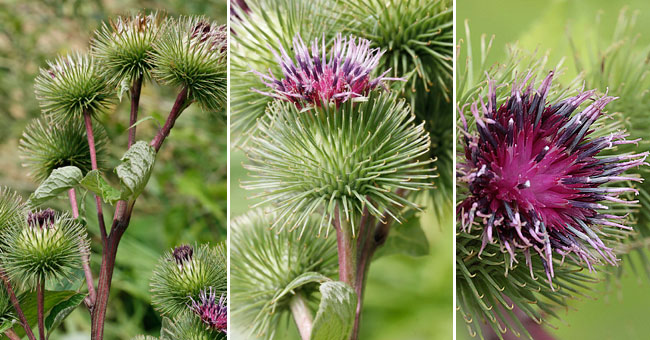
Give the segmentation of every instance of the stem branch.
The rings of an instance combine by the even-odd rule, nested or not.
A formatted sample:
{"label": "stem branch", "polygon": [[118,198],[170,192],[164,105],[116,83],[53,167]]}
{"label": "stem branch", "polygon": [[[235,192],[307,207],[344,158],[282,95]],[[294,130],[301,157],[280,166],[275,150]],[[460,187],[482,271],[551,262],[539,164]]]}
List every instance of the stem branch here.
{"label": "stem branch", "polygon": [[4,335],[8,337],[11,340],[21,340],[21,339],[15,331],[11,328],[4,332]]}
{"label": "stem branch", "polygon": [[0,278],[4,282],[6,290],[13,305],[19,320],[26,334],[30,340],[36,340],[36,338],[30,327],[28,322],[23,312],[18,299],[15,294],[12,288],[11,283],[9,279],[4,272],[5,271],[0,270]]}
{"label": "stem branch", "polygon": [[[83,115],[84,115],[85,126],[86,130],[91,160],[91,166],[93,170],[98,170],[96,155],[95,143],[93,130],[92,125],[92,120],[89,112],[84,111]],[[99,227],[102,240],[102,243],[106,244],[106,229],[103,215],[103,211],[101,199],[98,195],[95,195],[96,206],[97,210],[98,220]]]}
{"label": "stem branch", "polygon": [[44,309],[45,281],[43,277],[37,285],[37,312],[38,322],[39,336],[40,340],[45,340],[44,314]]}
{"label": "stem branch", "polygon": [[163,127],[159,131],[158,133],[150,143],[150,144],[157,152],[160,148],[166,138],[169,134],[174,125],[176,120],[187,106],[187,95],[188,93],[187,88],[183,88],[178,95],[174,104]]}
{"label": "stem branch", "polygon": [[298,292],[290,299],[290,307],[293,317],[295,321],[302,340],[309,340],[312,332],[313,324],[313,319],[311,311],[308,306],[305,298],[302,293]]}
{"label": "stem branch", "polygon": [[134,126],[137,121],[138,115],[140,97],[142,86],[142,76],[138,76],[133,82],[131,89],[131,106],[129,126],[128,143],[127,149],[131,147],[135,141],[136,133],[136,126]]}
{"label": "stem branch", "polygon": [[[94,285],[94,281],[92,271],[90,267],[90,253],[82,253],[82,265],[84,272],[87,285],[88,292],[88,296],[84,301],[87,307],[92,310],[96,296]],[[75,189],[71,188],[68,192],[70,202],[72,209],[72,215],[74,219],[78,219],[79,215]]]}

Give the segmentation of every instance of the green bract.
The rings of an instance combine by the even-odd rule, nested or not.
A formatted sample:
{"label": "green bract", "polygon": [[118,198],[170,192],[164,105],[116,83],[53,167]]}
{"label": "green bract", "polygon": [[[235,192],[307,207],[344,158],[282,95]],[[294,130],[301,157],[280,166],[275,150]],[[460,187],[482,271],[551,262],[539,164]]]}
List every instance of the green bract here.
{"label": "green bract", "polygon": [[428,158],[430,140],[422,125],[416,125],[409,106],[389,93],[373,91],[367,99],[347,101],[338,108],[331,103],[302,113],[291,103],[276,101],[270,105],[268,119],[261,120],[258,128],[260,135],[253,138],[248,155],[252,163],[244,167],[252,171],[253,180],[242,183],[246,189],[260,189],[265,191],[256,196],[263,198],[262,203],[274,202],[277,219],[272,226],[283,228],[289,224],[291,230],[300,227],[304,230],[308,226],[309,217],[315,213],[323,213],[319,228],[325,226],[328,233],[332,220],[350,226],[353,234],[364,209],[381,220],[385,220],[384,213],[400,222],[400,212],[404,206],[419,208],[403,196],[409,191],[415,191],[432,187],[433,171],[429,165],[434,161]]}
{"label": "green bract", "polygon": [[218,340],[227,339],[227,334],[206,328],[199,318],[189,313],[183,313],[173,320],[165,331],[169,339],[198,340]]}
{"label": "green bract", "polygon": [[70,120],[80,120],[84,112],[93,115],[103,112],[110,106],[115,93],[101,73],[101,68],[95,62],[93,58],[85,54],[74,54],[59,58],[53,62],[48,62],[48,69],[41,69],[39,74],[35,81],[35,90],[37,98],[44,113],[50,115],[54,121],[58,122]]}
{"label": "green bract", "polygon": [[[54,169],[66,166],[74,166],[80,169],[84,174],[91,170],[90,153],[84,123],[80,120],[68,120],[55,123],[44,117],[33,120],[27,127],[19,143],[20,155],[23,161],[23,166],[27,167],[31,176],[38,181],[44,181]],[[101,169],[107,143],[106,133],[102,126],[94,122],[93,127],[98,164]]]}
{"label": "green bract", "polygon": [[189,100],[196,101],[207,110],[218,111],[224,107],[226,99],[227,71],[226,66],[227,45],[226,41],[226,27],[218,25],[202,17],[189,17],[176,20],[168,19],[168,28],[156,44],[153,56],[154,69],[153,74],[157,79],[166,84],[187,89]]}
{"label": "green bract", "polygon": [[[267,339],[273,339],[283,317],[290,313],[289,303],[292,296],[298,292],[307,298],[319,290],[319,282],[335,275],[337,271],[337,252],[334,238],[315,237],[315,229],[308,230],[300,238],[298,233],[276,233],[269,228],[276,219],[275,214],[252,209],[249,213],[233,220],[231,228],[231,300],[232,319],[255,335]],[[318,225],[318,219],[309,219],[312,225]]]}
{"label": "green bract", "polygon": [[153,46],[163,29],[163,16],[158,13],[153,13],[146,15],[141,13],[136,15],[127,17],[119,17],[107,24],[105,22],[95,34],[95,38],[92,43],[92,53],[103,67],[104,74],[111,83],[117,85],[124,81],[131,82],[141,77],[147,80],[150,76],[150,72],[153,67],[152,56]]}
{"label": "green bract", "polygon": [[212,286],[219,295],[227,291],[227,268],[225,252],[223,245],[212,248],[206,245],[198,246],[180,246],[164,255],[154,271],[151,282],[152,303],[155,309],[165,316],[173,318],[188,310],[192,298],[197,299],[201,290]]}
{"label": "green bract", "polygon": [[272,101],[270,97],[251,91],[252,88],[262,89],[266,86],[260,81],[259,77],[250,71],[254,70],[267,74],[269,69],[274,74],[281,74],[281,67],[271,49],[279,50],[280,46],[290,51],[292,45],[292,40],[298,33],[306,43],[325,36],[327,42],[339,32],[330,25],[332,20],[322,14],[326,4],[332,0],[253,0],[245,2],[250,10],[245,13],[238,9],[233,2],[232,7],[238,13],[238,17],[232,17],[231,28],[235,34],[231,35],[231,107],[232,131],[241,134],[235,138],[247,139],[256,126],[257,119],[263,116],[268,103]]}
{"label": "green bract", "polygon": [[6,187],[2,187],[0,190],[0,232],[4,232],[7,228],[11,227],[16,219],[20,218],[24,213],[24,204],[20,195]]}
{"label": "green bract", "polygon": [[[59,281],[70,278],[73,271],[81,266],[82,255],[89,252],[89,241],[85,230],[82,225],[67,214],[58,214],[49,209],[43,211],[33,212],[21,219],[17,219],[14,225],[1,235],[5,249],[0,256],[5,270],[14,281],[31,288],[42,281]],[[41,217],[45,215],[49,216],[47,218]]]}

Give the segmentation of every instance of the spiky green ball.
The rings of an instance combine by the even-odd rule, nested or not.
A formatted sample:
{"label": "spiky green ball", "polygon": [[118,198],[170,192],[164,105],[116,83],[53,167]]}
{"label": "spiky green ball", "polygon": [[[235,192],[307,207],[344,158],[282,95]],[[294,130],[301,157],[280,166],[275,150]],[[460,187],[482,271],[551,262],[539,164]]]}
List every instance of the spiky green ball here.
{"label": "spiky green ball", "polygon": [[354,234],[364,209],[380,220],[385,220],[384,213],[400,222],[399,214],[403,207],[419,208],[414,203],[404,197],[406,193],[432,187],[433,171],[429,164],[434,161],[428,157],[430,139],[422,124],[416,125],[409,106],[402,100],[398,100],[391,93],[374,91],[361,101],[353,100],[344,103],[338,108],[332,103],[303,112],[290,103],[275,100],[269,108],[269,119],[261,120],[258,129],[260,134],[252,139],[248,153],[251,164],[245,165],[254,179],[243,183],[244,188],[264,190],[256,196],[262,198],[262,203],[272,202],[277,213],[277,221],[271,226],[289,229],[315,227],[309,224],[309,217],[316,213],[324,213],[319,226],[329,232],[333,221],[348,225]]}
{"label": "spiky green ball", "polygon": [[207,328],[198,317],[195,316],[188,313],[184,313],[175,318],[170,324],[169,328],[165,331],[169,339],[198,340],[223,340],[227,339],[227,334]]}
{"label": "spiky green ball", "polygon": [[451,101],[451,82],[453,74],[453,3],[448,0],[361,0],[340,2],[336,12],[332,12],[332,16],[341,14],[350,24],[346,27],[349,33],[371,40],[378,47],[387,50],[378,69],[391,69],[396,77],[410,75],[410,86],[413,92],[420,84],[426,93],[417,93],[418,96],[424,95],[433,87],[437,89],[436,94],[446,96],[447,101]]}
{"label": "spiky green ball", "polygon": [[89,253],[89,241],[84,227],[66,213],[60,214],[49,209],[42,211],[34,212],[18,220],[1,236],[4,248],[0,256],[5,270],[12,280],[28,287],[33,287],[44,280],[49,282],[53,281],[57,282],[66,279],[70,279],[74,271],[81,266],[82,254]]}
{"label": "spiky green ball", "polygon": [[[279,296],[295,279],[306,273],[316,273],[330,278],[337,274],[337,254],[335,238],[316,237],[315,228],[310,228],[301,236],[297,233],[277,233],[269,229],[276,219],[275,214],[256,209],[233,220],[231,224],[231,304],[232,320],[255,336],[272,339],[281,322],[282,317],[290,313],[289,303],[291,296],[297,291],[308,297],[319,290],[319,284],[312,282],[294,287],[290,294]],[[318,218],[310,218],[310,224],[318,225]]]}
{"label": "spiky green ball", "polygon": [[[19,142],[20,157],[23,161],[23,165],[29,170],[29,174],[36,180],[40,182],[46,179],[54,169],[66,166],[77,166],[84,174],[91,170],[90,154],[84,122],[80,120],[68,120],[55,123],[46,117],[35,119],[28,124]],[[102,125],[93,121],[93,129],[98,165],[102,169],[106,146],[108,141],[106,133]]]}
{"label": "spiky green ball", "polygon": [[16,219],[20,219],[24,213],[25,205],[20,195],[14,191],[6,187],[2,187],[0,190],[0,232],[2,232],[13,225]]}
{"label": "spiky green ball", "polygon": [[40,105],[44,113],[50,115],[54,121],[59,122],[70,120],[80,120],[84,112],[95,115],[107,110],[113,101],[114,93],[113,88],[109,86],[107,79],[102,74],[102,68],[90,55],[78,53],[59,57],[54,61],[48,62],[48,68],[42,68],[35,81],[35,92]]}
{"label": "spiky green ball", "polygon": [[226,27],[203,17],[186,17],[176,20],[168,19],[168,27],[157,43],[153,52],[154,76],[163,83],[188,90],[188,99],[197,102],[206,110],[218,111],[224,107],[226,99],[227,67],[227,41]]}
{"label": "spiky green ball", "polygon": [[[231,81],[230,85],[231,97],[231,126],[235,139],[241,142],[248,139],[255,130],[258,118],[264,116],[267,105],[273,100],[269,97],[250,90],[254,88],[261,89],[266,87],[251,70],[267,74],[269,69],[274,74],[282,74],[282,69],[272,52],[281,46],[287,50],[291,50],[293,38],[298,34],[307,42],[324,37],[328,41],[341,31],[335,21],[325,14],[331,0],[250,0],[245,2],[248,8],[246,12],[239,10],[239,18],[233,16],[230,29],[235,33],[231,35]],[[232,7],[237,11],[238,7],[233,2]]]}
{"label": "spiky green ball", "polygon": [[208,245],[192,246],[182,246],[192,249],[180,258],[173,250],[166,253],[159,262],[153,273],[151,283],[152,303],[155,309],[165,316],[173,318],[188,310],[193,299],[198,299],[201,290],[212,286],[218,296],[227,291],[227,265],[224,245],[222,244],[212,248]]}
{"label": "spiky green ball", "polygon": [[103,24],[99,30],[95,32],[95,37],[92,43],[92,54],[102,66],[105,76],[113,84],[117,85],[124,81],[130,83],[138,78],[149,79],[151,69],[153,68],[152,53],[154,49],[153,45],[159,37],[163,29],[164,16],[156,12],[146,15],[142,13],[130,16],[120,17]]}

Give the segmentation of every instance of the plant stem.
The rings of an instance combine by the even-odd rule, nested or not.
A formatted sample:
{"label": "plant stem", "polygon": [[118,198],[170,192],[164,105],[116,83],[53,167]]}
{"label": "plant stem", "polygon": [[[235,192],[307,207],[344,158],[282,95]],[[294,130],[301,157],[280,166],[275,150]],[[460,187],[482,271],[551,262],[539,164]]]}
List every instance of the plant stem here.
{"label": "plant stem", "polygon": [[[96,155],[95,143],[93,130],[92,125],[92,120],[89,112],[85,111],[83,112],[87,137],[90,152],[91,162],[91,166],[93,170],[98,170]],[[96,206],[98,218],[98,222],[102,241],[105,245],[107,236],[106,233],[106,229],[103,214],[103,210],[102,206],[101,199],[98,195],[95,195]]]}
{"label": "plant stem", "polygon": [[295,321],[302,340],[309,340],[312,332],[313,324],[313,319],[311,311],[308,306],[305,298],[301,292],[297,292],[290,300],[290,307],[293,317]]}
{"label": "plant stem", "polygon": [[4,335],[8,337],[11,340],[19,340],[21,339],[15,331],[11,328],[4,332]]}
{"label": "plant stem", "polygon": [[9,279],[4,272],[5,271],[0,270],[0,278],[4,283],[11,302],[15,310],[19,320],[26,334],[30,340],[36,340],[35,336],[31,329],[27,320],[23,312],[18,299],[15,294],[12,288],[11,283]]}
{"label": "plant stem", "polygon": [[[88,296],[85,300],[86,305],[91,311],[96,297],[94,285],[94,281],[92,271],[90,267],[90,253],[82,254],[82,265],[84,272],[87,285],[88,292]],[[68,194],[72,210],[72,215],[74,219],[78,219],[79,215],[75,189],[71,188],[68,192]]]}
{"label": "plant stem", "polygon": [[184,87],[178,95],[170,113],[163,127],[159,131],[150,144],[157,152],[160,148],[166,138],[169,134],[174,125],[176,120],[187,106],[187,97],[188,91]]}
{"label": "plant stem", "polygon": [[106,245],[103,249],[102,260],[98,281],[97,294],[94,307],[92,312],[91,337],[92,340],[102,340],[108,300],[109,296],[117,251],[120,241],[129,224],[134,202],[129,202],[123,212],[118,218],[113,221],[110,234],[107,239]]}
{"label": "plant stem", "polygon": [[133,82],[131,89],[131,106],[129,126],[128,143],[127,149],[131,147],[135,141],[136,133],[136,126],[134,126],[137,121],[138,115],[140,97],[142,86],[142,76],[138,76]]}
{"label": "plant stem", "polygon": [[344,282],[348,283],[351,287],[355,287],[356,281],[357,253],[357,244],[353,237],[350,223],[340,218],[338,206],[335,210],[334,222],[337,235],[338,260],[339,266],[339,279]]}
{"label": "plant stem", "polygon": [[45,340],[44,314],[44,308],[45,280],[41,279],[37,286],[37,312],[38,322],[39,336],[40,340]]}

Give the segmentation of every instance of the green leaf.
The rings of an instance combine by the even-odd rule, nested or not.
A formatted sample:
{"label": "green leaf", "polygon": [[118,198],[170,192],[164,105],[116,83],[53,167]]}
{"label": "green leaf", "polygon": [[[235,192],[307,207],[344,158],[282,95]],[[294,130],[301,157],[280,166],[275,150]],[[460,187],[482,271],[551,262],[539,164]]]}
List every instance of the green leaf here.
{"label": "green leaf", "polygon": [[0,334],[2,334],[9,329],[11,329],[14,325],[17,322],[14,320],[5,320],[0,326]]}
{"label": "green leaf", "polygon": [[[75,300],[77,295],[81,295],[85,297],[85,295],[72,291],[52,291],[46,290],[44,296],[44,312],[46,318],[50,315],[54,308],[56,306],[63,302],[67,301],[74,298]],[[34,291],[21,295],[19,299],[21,307],[30,326],[35,326],[38,321],[36,292]],[[21,337],[25,336],[25,331],[19,323],[14,324],[14,331]]]}
{"label": "green leaf", "polygon": [[320,291],[322,296],[318,311],[316,315],[310,340],[345,340],[349,339],[354,323],[357,304],[357,296],[353,289],[347,284],[343,282],[325,282],[320,287]]}
{"label": "green leaf", "polygon": [[80,169],[74,166],[68,166],[54,169],[47,179],[46,178],[31,196],[30,196],[28,204],[32,206],[37,206],[55,197],[61,193],[66,191],[78,184],[82,180],[83,175]]}
{"label": "green leaf", "polygon": [[420,217],[412,213],[404,217],[408,219],[402,224],[393,224],[390,231],[388,238],[383,246],[378,249],[373,259],[388,255],[401,254],[407,255],[415,257],[428,255],[430,251],[428,239],[421,226]]}
{"label": "green leaf", "polygon": [[124,198],[122,194],[118,189],[114,188],[109,184],[103,178],[98,170],[93,170],[88,172],[86,176],[80,182],[81,186],[90,191],[103,198],[104,202],[113,205],[118,201]]}
{"label": "green leaf", "polygon": [[69,298],[70,299],[65,300],[54,306],[45,320],[45,325],[48,334],[47,338],[49,339],[51,332],[58,327],[67,316],[77,307],[83,302],[86,296],[85,294],[76,294]]}
{"label": "green leaf", "polygon": [[144,141],[138,141],[128,150],[121,159],[121,164],[116,167],[115,171],[120,179],[122,186],[122,193],[123,197],[127,197],[134,201],[144,189],[148,181],[154,166],[156,153],[154,148]]}
{"label": "green leaf", "polygon": [[300,287],[307,284],[312,283],[320,283],[332,280],[320,273],[314,272],[307,272],[302,274],[297,277],[292,281],[281,291],[274,297],[273,302],[274,303],[289,293],[294,291]]}

